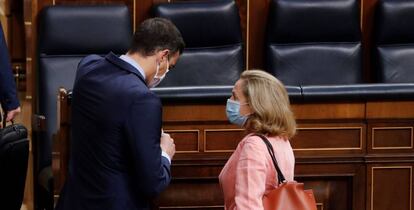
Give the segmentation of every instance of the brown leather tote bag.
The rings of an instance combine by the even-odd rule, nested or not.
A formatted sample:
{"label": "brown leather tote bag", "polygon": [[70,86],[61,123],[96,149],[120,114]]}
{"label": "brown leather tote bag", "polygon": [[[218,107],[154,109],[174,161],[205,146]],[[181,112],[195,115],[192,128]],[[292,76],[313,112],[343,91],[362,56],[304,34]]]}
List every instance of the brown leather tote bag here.
{"label": "brown leather tote bag", "polygon": [[274,151],[272,146],[266,137],[262,135],[258,135],[263,140],[266,145],[275,167],[277,172],[278,178],[278,182],[279,186],[263,197],[263,204],[265,210],[317,210],[316,204],[313,192],[312,190],[304,190],[304,184],[293,181],[288,182],[285,178],[280,169],[275,158]]}

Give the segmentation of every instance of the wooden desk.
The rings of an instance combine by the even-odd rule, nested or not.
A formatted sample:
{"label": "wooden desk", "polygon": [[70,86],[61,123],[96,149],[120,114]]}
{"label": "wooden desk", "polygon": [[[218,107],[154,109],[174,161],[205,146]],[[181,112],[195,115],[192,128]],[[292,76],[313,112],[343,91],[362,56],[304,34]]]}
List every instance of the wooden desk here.
{"label": "wooden desk", "polygon": [[[384,210],[389,209],[412,210],[414,152],[413,139],[414,117],[414,101],[372,101],[368,102],[292,104],[298,123],[298,134],[291,141],[296,157],[295,175],[297,180],[305,183],[305,187],[314,189],[319,210]],[[244,135],[244,131],[228,123],[225,113],[225,103],[192,104],[164,104],[163,125],[165,132],[170,133],[175,140],[177,152],[174,158],[172,168],[173,179],[171,184],[157,201],[160,209],[223,209],[223,197],[218,181],[218,175],[232,152]],[[66,91],[60,90],[60,128],[54,149],[53,164],[57,197],[67,172],[68,139],[70,108],[67,104]]]}

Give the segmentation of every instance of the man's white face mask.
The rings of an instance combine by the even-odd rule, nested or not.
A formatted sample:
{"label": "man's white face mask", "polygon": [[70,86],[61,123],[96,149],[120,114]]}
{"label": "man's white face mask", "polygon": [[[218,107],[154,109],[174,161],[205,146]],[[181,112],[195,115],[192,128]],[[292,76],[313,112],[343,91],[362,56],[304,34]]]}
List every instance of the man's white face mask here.
{"label": "man's white face mask", "polygon": [[151,88],[155,87],[160,84],[160,82],[164,79],[166,75],[169,71],[169,60],[167,56],[167,67],[166,71],[163,75],[159,76],[158,76],[160,65],[161,64],[157,63],[156,73],[154,77],[150,83],[149,83],[148,87]]}

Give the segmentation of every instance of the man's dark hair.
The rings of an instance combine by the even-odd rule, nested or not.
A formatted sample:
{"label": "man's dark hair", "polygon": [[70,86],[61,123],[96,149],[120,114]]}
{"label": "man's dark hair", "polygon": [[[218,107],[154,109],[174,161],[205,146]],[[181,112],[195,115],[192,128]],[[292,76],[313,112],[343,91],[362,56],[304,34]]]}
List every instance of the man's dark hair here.
{"label": "man's dark hair", "polygon": [[162,18],[152,18],[146,20],[141,23],[139,27],[134,34],[131,47],[129,51],[133,53],[139,53],[145,56],[149,56],[154,54],[158,50],[169,49],[172,55],[178,51],[181,54],[185,46],[183,39],[181,34],[174,24],[169,20]]}

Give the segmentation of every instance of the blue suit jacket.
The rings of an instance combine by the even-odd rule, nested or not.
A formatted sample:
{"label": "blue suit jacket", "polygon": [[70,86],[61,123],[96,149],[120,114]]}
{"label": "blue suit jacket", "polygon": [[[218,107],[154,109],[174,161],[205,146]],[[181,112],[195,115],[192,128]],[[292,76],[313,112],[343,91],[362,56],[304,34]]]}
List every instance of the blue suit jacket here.
{"label": "blue suit jacket", "polygon": [[12,72],[8,50],[5,39],[1,23],[0,24],[0,103],[5,110],[8,111],[15,109],[19,106],[19,102],[17,96],[15,83],[13,77]]}
{"label": "blue suit jacket", "polygon": [[149,90],[143,78],[136,69],[110,52],[105,58],[95,55],[91,55],[80,61],[73,91],[72,108],[71,150],[69,164],[69,174],[57,205],[56,209],[61,210],[126,210],[149,209],[150,201],[167,187],[171,179],[170,170],[170,164],[167,158],[161,156],[160,142],[162,113],[162,106],[159,98]]}

